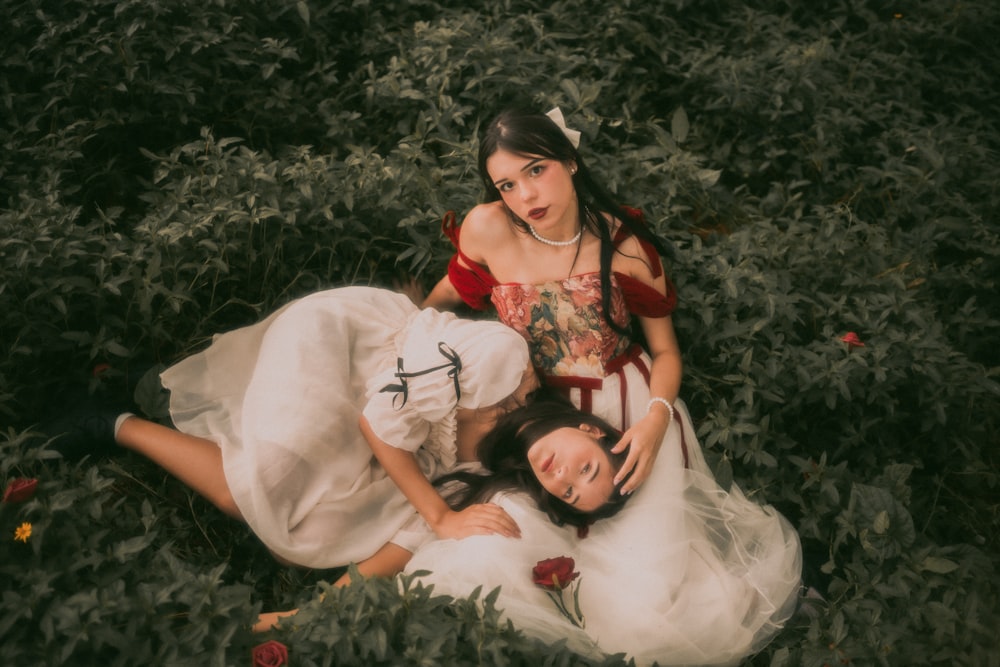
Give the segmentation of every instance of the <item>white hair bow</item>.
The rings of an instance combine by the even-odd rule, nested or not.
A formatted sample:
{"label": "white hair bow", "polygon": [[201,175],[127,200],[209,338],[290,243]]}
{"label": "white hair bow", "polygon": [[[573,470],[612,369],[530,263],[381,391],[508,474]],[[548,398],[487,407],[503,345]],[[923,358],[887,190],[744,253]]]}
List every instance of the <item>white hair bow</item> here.
{"label": "white hair bow", "polygon": [[548,117],[558,126],[570,142],[574,148],[578,148],[580,143],[581,133],[582,132],[568,128],[565,122],[564,117],[559,107],[555,107],[545,114]]}

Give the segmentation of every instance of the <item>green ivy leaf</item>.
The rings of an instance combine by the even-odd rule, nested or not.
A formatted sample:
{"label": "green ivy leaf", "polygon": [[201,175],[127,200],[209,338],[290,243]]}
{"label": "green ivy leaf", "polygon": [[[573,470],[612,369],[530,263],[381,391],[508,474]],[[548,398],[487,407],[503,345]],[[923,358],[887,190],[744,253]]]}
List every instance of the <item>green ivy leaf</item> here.
{"label": "green ivy leaf", "polygon": [[916,537],[913,521],[907,510],[886,489],[857,483],[852,486],[849,503],[846,513],[852,526],[861,540],[865,550],[882,559],[897,556],[912,545]]}
{"label": "green ivy leaf", "polygon": [[301,0],[296,3],[296,9],[300,17],[305,24],[309,27],[310,21],[310,9],[308,3],[303,0]]}
{"label": "green ivy leaf", "polygon": [[671,118],[671,134],[674,140],[679,144],[684,143],[688,136],[690,128],[688,117],[686,111],[682,105],[676,109]]}
{"label": "green ivy leaf", "polygon": [[938,557],[928,556],[919,563],[919,568],[922,570],[932,572],[939,574],[948,574],[958,569],[959,565],[953,561],[948,559]]}

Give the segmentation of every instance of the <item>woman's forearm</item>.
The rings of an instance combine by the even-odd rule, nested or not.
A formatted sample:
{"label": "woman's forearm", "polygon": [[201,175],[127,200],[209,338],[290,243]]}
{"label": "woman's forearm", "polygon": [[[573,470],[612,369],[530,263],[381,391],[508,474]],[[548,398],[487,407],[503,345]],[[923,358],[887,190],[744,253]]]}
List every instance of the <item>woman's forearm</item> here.
{"label": "woman's forearm", "polygon": [[360,427],[365,438],[379,462],[412,505],[431,527],[436,526],[444,515],[451,511],[450,508],[421,470],[415,457],[411,452],[394,447],[384,442],[375,434],[366,418],[362,416],[360,420]]}
{"label": "woman's forearm", "polygon": [[420,305],[423,308],[434,308],[438,310],[452,310],[462,304],[462,298],[455,288],[448,275],[445,275],[433,288]]}
{"label": "woman's forearm", "polygon": [[641,322],[647,342],[648,350],[652,359],[649,384],[650,396],[663,398],[673,403],[680,391],[683,364],[679,347],[670,317],[664,318],[642,318]]}
{"label": "woman's forearm", "polygon": [[652,358],[652,362],[650,370],[650,396],[664,398],[672,404],[678,397],[681,383],[682,363],[679,355],[668,352],[662,352]]}

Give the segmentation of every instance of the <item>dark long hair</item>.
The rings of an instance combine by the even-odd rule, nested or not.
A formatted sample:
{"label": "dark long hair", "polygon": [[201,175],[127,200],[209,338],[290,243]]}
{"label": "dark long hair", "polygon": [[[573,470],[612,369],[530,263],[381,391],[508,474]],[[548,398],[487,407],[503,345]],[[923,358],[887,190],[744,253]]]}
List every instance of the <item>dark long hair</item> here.
{"label": "dark long hair", "polygon": [[625,459],[627,453],[613,454],[609,451],[620,437],[620,432],[601,418],[578,410],[569,400],[549,389],[542,389],[533,394],[527,403],[503,415],[478,446],[478,457],[486,472],[455,471],[438,478],[433,483],[443,490],[444,498],[454,510],[461,510],[473,504],[487,502],[497,493],[503,491],[526,491],[539,507],[558,525],[570,524],[582,529],[597,520],[614,515],[622,508],[628,497],[619,492],[627,478],[616,484],[608,501],[595,511],[584,512],[547,492],[535,475],[527,459],[527,452],[536,441],[555,430],[566,427],[576,428],[584,423],[598,428],[606,435],[598,441],[607,453],[613,471],[617,473]]}
{"label": "dark long hair", "polygon": [[[522,156],[534,155],[562,162],[574,161],[578,169],[572,178],[577,196],[582,226],[600,239],[600,268],[602,304],[605,319],[614,331],[625,335],[629,331],[612,320],[610,280],[611,265],[615,248],[609,227],[602,214],[618,219],[631,233],[653,245],[661,256],[666,255],[666,246],[638,216],[618,204],[607,190],[595,179],[579,153],[556,123],[544,114],[520,107],[512,107],[501,112],[483,130],[479,140],[478,169],[485,188],[485,198],[487,202],[502,200],[501,194],[491,179],[486,168],[486,161],[500,149]],[[510,212],[512,223],[527,232],[529,226]]]}

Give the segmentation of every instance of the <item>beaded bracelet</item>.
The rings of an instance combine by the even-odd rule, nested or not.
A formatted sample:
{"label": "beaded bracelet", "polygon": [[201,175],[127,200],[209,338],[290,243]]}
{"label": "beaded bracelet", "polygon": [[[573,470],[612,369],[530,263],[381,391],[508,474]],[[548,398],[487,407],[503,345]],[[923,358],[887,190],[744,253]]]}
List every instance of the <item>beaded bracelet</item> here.
{"label": "beaded bracelet", "polygon": [[647,405],[647,414],[655,403],[662,403],[668,410],[670,414],[670,420],[673,421],[675,417],[675,410],[671,403],[667,399],[660,397],[652,397],[649,401]]}

